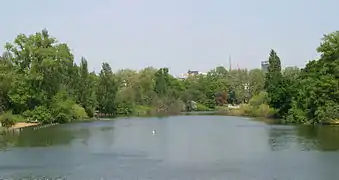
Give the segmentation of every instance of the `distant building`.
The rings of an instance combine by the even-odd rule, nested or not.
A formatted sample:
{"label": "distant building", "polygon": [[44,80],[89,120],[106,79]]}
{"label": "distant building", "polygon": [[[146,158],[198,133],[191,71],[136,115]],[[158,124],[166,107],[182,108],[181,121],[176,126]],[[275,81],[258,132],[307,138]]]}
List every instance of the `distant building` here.
{"label": "distant building", "polygon": [[194,76],[199,74],[199,71],[192,71],[190,70],[187,72],[188,76]]}
{"label": "distant building", "polygon": [[261,67],[262,71],[267,72],[268,72],[269,61],[261,61]]}
{"label": "distant building", "polygon": [[188,72],[183,74],[180,74],[182,75],[178,78],[181,79],[185,79],[189,77],[200,75],[207,75],[207,73],[204,73],[197,71],[188,70]]}

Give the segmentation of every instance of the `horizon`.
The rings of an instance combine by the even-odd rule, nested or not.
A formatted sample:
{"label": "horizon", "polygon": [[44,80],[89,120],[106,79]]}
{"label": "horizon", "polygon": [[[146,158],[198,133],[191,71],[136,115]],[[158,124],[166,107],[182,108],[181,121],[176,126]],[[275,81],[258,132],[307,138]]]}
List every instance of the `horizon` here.
{"label": "horizon", "polygon": [[[237,63],[241,69],[261,68],[261,61],[268,60],[270,49],[274,49],[281,59],[282,67],[293,66],[303,68],[308,61],[319,58],[316,49],[320,44],[323,35],[336,31],[338,27],[334,22],[339,13],[336,9],[339,2],[334,0],[316,1],[272,2],[267,0],[251,1],[220,1],[216,0],[208,1],[176,0],[159,2],[154,0],[138,1],[111,1],[107,0],[89,1],[69,1],[63,0],[48,2],[39,0],[23,1],[14,0],[4,2],[4,7],[15,7],[16,13],[12,13],[12,8],[4,8],[1,12],[0,20],[6,25],[0,34],[0,43],[3,47],[6,42],[13,42],[16,36],[21,33],[29,35],[46,28],[50,34],[60,42],[67,43],[75,57],[75,62],[79,63],[82,56],[87,59],[90,71],[99,72],[103,62],[109,63],[115,73],[118,69],[126,69],[139,70],[150,66],[156,68],[166,67],[170,69],[171,74],[177,76],[190,70],[188,69],[206,72],[218,66],[229,67],[229,57],[232,57],[232,67],[237,68]],[[2,47],[0,52],[5,51]]]}

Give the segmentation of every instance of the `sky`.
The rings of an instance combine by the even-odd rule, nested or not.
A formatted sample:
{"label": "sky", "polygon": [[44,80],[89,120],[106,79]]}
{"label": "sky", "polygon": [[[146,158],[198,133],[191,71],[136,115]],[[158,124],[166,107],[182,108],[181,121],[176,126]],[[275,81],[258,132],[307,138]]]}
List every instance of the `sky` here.
{"label": "sky", "polygon": [[260,68],[260,62],[267,59],[271,48],[278,53],[283,66],[294,66],[303,67],[308,61],[318,57],[316,49],[319,45],[324,34],[338,30],[339,0],[294,0],[287,1],[255,0],[97,0],[93,1],[85,0],[12,0],[2,2],[0,14],[0,44],[3,45],[7,42],[12,42],[18,34],[23,33],[29,35],[46,28],[52,36],[69,45],[78,63],[83,55],[88,61],[89,69],[99,72],[103,62],[108,62],[114,71],[124,68],[139,70],[148,66],[159,67],[169,67],[171,74],[178,75],[189,70],[195,70],[206,72],[218,66],[229,67],[229,57],[231,57],[232,68]]}

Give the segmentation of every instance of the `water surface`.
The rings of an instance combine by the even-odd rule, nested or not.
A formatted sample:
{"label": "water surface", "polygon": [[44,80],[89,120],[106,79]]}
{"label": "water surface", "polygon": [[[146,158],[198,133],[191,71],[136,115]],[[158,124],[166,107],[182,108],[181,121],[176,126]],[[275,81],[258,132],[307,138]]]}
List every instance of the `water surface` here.
{"label": "water surface", "polygon": [[[339,179],[339,173],[337,169],[339,162],[339,128],[335,127],[292,126],[270,125],[247,118],[220,116],[178,116],[165,118],[134,118],[105,121],[87,122],[61,125],[35,130],[28,128],[21,132],[11,133],[0,137],[0,179],[60,179],[83,180],[172,180],[226,180],[288,180],[302,180]],[[152,134],[152,129],[156,129],[156,135]]]}

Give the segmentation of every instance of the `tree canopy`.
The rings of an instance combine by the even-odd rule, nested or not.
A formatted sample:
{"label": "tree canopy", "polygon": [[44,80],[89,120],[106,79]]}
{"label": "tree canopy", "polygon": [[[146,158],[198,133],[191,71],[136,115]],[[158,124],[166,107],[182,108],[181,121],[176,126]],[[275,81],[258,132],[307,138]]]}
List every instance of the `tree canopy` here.
{"label": "tree canopy", "polygon": [[[74,57],[67,44],[58,42],[46,29],[30,35],[19,34],[14,41],[5,45],[5,51],[0,58],[0,114],[4,114],[8,117],[9,112],[14,115],[21,116],[25,119],[36,120],[44,123],[59,122],[63,123],[94,116],[94,114],[113,116],[176,114],[182,111],[199,110],[214,110],[221,106],[247,104],[254,109],[259,109],[268,106],[273,109],[275,117],[282,118],[284,123],[328,123],[339,119],[339,32],[334,32],[325,36],[317,50],[321,55],[319,59],[310,61],[305,68],[289,67],[283,69],[277,52],[272,49],[269,54],[269,64],[267,73],[259,69],[246,70],[246,69],[228,70],[221,66],[215,68],[204,74],[193,75],[183,79],[171,76],[169,69],[165,67],[158,69],[151,67],[138,71],[125,69],[114,72],[108,63],[103,63],[99,74],[89,71],[88,64],[86,58],[82,57],[79,64],[75,63]],[[197,107],[192,108],[192,102],[197,103]]]}

